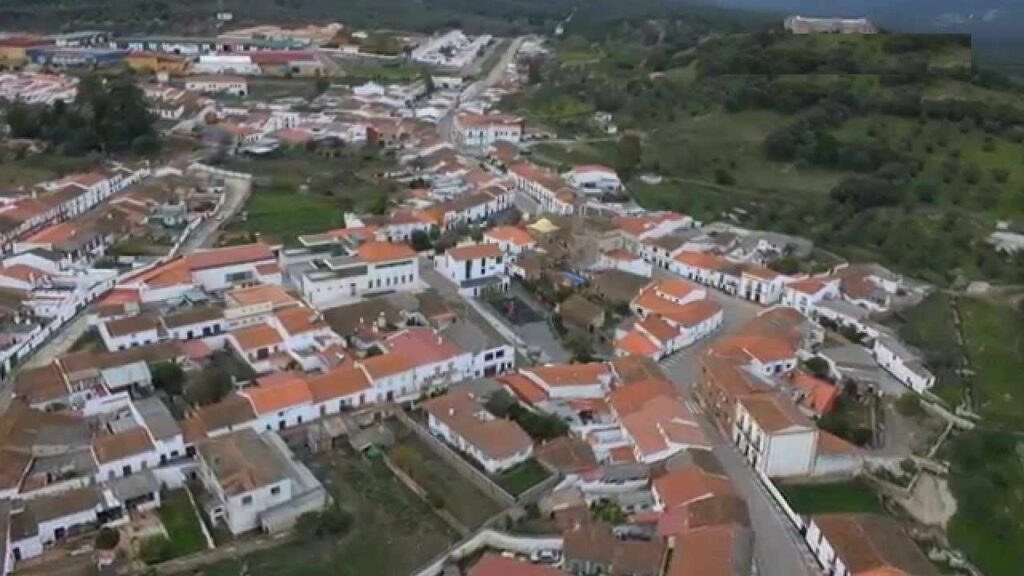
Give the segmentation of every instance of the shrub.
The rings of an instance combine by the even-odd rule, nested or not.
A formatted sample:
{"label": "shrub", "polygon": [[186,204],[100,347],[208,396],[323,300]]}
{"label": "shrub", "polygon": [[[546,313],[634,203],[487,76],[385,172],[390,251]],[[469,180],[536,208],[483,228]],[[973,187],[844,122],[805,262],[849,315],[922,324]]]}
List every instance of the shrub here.
{"label": "shrub", "polygon": [[153,536],[143,541],[140,547],[139,558],[147,564],[158,564],[171,558],[172,554],[172,545],[169,539],[164,536]]}
{"label": "shrub", "polygon": [[428,493],[426,496],[426,501],[432,508],[439,509],[443,508],[445,506],[445,502],[444,498],[437,494],[433,493]]}
{"label": "shrub", "polygon": [[910,393],[906,393],[896,401],[895,406],[898,412],[903,416],[916,418],[924,415],[924,409],[921,404],[919,397],[915,394]]}
{"label": "shrub", "polygon": [[107,527],[102,527],[98,533],[95,540],[95,547],[100,550],[111,550],[117,547],[120,539],[120,531]]}

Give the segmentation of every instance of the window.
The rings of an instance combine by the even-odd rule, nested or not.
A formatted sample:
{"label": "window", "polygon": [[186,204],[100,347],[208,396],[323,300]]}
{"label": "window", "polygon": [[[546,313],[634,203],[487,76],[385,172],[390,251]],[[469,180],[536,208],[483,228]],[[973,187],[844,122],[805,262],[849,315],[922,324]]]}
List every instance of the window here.
{"label": "window", "polygon": [[241,502],[243,506],[249,506],[252,504],[253,500],[251,495],[247,495],[242,498]]}
{"label": "window", "polygon": [[271,488],[271,494],[275,496],[280,494],[281,490],[280,486],[275,486]]}

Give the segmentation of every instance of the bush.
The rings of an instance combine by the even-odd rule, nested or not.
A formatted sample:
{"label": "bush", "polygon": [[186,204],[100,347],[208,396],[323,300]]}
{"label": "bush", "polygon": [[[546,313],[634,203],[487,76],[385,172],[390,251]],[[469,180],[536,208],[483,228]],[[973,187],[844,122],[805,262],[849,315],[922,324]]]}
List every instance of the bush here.
{"label": "bush", "polygon": [[830,367],[827,361],[820,357],[816,356],[810,358],[804,362],[804,366],[810,373],[819,378],[828,379],[830,375]]}
{"label": "bush", "polygon": [[117,547],[120,539],[120,531],[107,527],[102,527],[98,533],[95,540],[95,547],[100,550],[112,550]]}
{"label": "bush", "polygon": [[445,502],[444,498],[437,494],[433,493],[427,493],[426,498],[427,503],[434,509],[440,509],[445,506]]}
{"label": "bush", "polygon": [[715,170],[715,182],[720,185],[727,186],[731,186],[735,184],[735,178],[732,173],[727,170],[723,168],[719,168]]}
{"label": "bush", "polygon": [[301,540],[330,537],[335,538],[342,536],[348,532],[352,523],[352,516],[338,505],[334,504],[319,512],[308,512],[301,515],[297,520],[295,526],[295,531]]}

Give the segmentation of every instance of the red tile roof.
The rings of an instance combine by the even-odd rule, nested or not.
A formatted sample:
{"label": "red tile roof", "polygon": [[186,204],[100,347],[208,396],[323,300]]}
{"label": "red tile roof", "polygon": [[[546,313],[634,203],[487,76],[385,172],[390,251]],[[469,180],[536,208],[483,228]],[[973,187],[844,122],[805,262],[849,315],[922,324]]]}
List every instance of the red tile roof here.
{"label": "red tile roof", "polygon": [[534,442],[515,422],[494,417],[465,390],[452,392],[423,402],[423,409],[434,418],[444,423],[453,431],[490,458],[497,460],[505,459],[530,448]]}
{"label": "red tile roof", "polygon": [[536,366],[522,369],[521,373],[533,375],[539,380],[552,387],[565,386],[594,385],[598,383],[609,374],[609,369],[605,364],[598,362],[592,362],[583,364],[567,364]]}
{"label": "red tile roof", "polygon": [[386,345],[392,354],[401,354],[411,364],[415,366],[423,366],[447,361],[463,353],[460,349],[430,328],[420,327],[411,327],[396,333],[387,339]]}
{"label": "red tile roof", "polygon": [[147,430],[141,426],[124,432],[101,437],[93,443],[93,449],[97,461],[101,464],[119,460],[147,452],[154,447]]}
{"label": "red tile roof", "polygon": [[372,263],[388,262],[397,260],[410,259],[416,258],[416,252],[408,245],[373,241],[367,242],[358,247],[357,252],[360,258],[364,261]]}
{"label": "red tile roof", "polygon": [[243,328],[230,333],[235,339],[243,350],[253,350],[263,348],[269,348],[282,343],[283,341],[278,331],[270,326],[264,324]]}
{"label": "red tile roof", "polygon": [[615,342],[615,347],[617,351],[621,351],[626,354],[650,357],[654,357],[662,351],[662,347],[658,344],[652,341],[650,337],[635,329],[630,331]]}
{"label": "red tile roof", "polygon": [[450,259],[461,261],[488,258],[497,258],[501,256],[501,252],[498,244],[485,243],[480,244],[474,244],[452,247],[446,253]]}
{"label": "red tile roof", "polygon": [[201,270],[276,259],[267,245],[259,243],[245,245],[210,249],[193,252],[186,255],[187,262],[191,270]]}
{"label": "red tile roof", "polygon": [[536,244],[536,242],[530,234],[521,228],[513,226],[499,226],[486,231],[483,236],[489,238],[523,247]]}
{"label": "red tile roof", "polygon": [[689,466],[669,472],[655,479],[653,483],[653,489],[658,495],[666,509],[686,505],[700,499],[712,496],[735,495],[736,491],[727,477],[709,474],[696,466]]}
{"label": "red tile roof", "polygon": [[313,402],[313,398],[308,383],[301,374],[283,372],[259,379],[257,385],[246,388],[241,393],[249,398],[252,403],[254,411],[259,415],[277,412],[289,408]]}
{"label": "red tile roof", "polygon": [[336,368],[321,375],[311,377],[308,382],[314,403],[321,403],[332,399],[345,397],[362,392],[371,388],[371,384],[368,377],[362,369],[350,365]]}
{"label": "red tile roof", "polygon": [[489,551],[469,570],[468,576],[564,576],[563,572],[547,566],[532,564],[527,561],[505,557]]}

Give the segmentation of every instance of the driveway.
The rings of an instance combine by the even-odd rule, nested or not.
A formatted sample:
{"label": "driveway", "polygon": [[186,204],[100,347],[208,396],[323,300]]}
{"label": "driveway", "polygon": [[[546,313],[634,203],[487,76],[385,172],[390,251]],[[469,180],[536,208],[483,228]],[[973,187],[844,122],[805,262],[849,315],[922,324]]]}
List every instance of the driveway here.
{"label": "driveway", "polygon": [[[764,309],[749,302],[708,289],[708,297],[724,307],[723,327],[716,334],[662,361],[661,366],[680,391],[688,407],[700,415],[701,424],[712,443],[714,452],[739,493],[747,501],[752,527],[755,534],[755,560],[759,576],[810,576],[819,573],[816,563],[797,531],[756,477],[754,472],[735,450],[731,442],[722,436],[700,408],[693,394],[693,384],[699,376],[699,357],[716,339],[733,332]],[[668,277],[666,273],[659,273],[655,276]]]}

